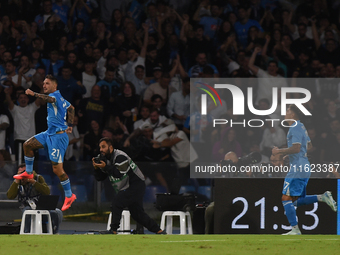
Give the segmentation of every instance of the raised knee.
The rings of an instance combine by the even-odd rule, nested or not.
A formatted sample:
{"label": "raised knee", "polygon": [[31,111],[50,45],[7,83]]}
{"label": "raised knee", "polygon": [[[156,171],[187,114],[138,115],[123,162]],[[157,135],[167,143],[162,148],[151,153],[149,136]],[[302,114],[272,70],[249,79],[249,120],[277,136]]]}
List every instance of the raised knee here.
{"label": "raised knee", "polygon": [[286,195],[282,195],[282,196],[281,200],[284,201],[292,200],[292,198],[291,197]]}
{"label": "raised knee", "polygon": [[28,140],[27,142],[26,140],[23,144],[23,148],[25,149],[29,149],[30,147]]}

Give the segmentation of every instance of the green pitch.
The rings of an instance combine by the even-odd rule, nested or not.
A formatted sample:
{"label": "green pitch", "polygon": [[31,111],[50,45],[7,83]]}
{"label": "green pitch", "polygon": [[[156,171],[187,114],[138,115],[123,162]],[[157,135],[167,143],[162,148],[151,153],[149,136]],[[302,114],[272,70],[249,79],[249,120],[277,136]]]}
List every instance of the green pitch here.
{"label": "green pitch", "polygon": [[195,254],[225,254],[285,254],[339,254],[340,248],[340,236],[332,235],[312,235],[292,236],[270,235],[172,235],[161,236],[151,235],[67,235],[42,236],[0,235],[0,254],[32,254],[36,255],[45,254],[79,255],[94,254],[133,254],[138,255],[147,254],[174,255],[184,254],[188,255]]}

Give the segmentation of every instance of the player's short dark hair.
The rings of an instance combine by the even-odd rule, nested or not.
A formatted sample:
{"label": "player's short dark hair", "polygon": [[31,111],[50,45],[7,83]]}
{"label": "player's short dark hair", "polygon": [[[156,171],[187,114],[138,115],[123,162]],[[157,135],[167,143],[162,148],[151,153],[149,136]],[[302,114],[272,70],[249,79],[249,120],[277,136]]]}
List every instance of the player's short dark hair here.
{"label": "player's short dark hair", "polygon": [[107,137],[104,137],[99,140],[99,144],[104,141],[109,145],[107,146],[113,146],[113,143],[111,139]]}
{"label": "player's short dark hair", "polygon": [[303,112],[294,104],[291,104],[289,107],[290,110],[293,111],[297,118],[300,119],[304,116]]}
{"label": "player's short dark hair", "polygon": [[46,75],[45,79],[48,79],[57,84],[58,83],[56,77],[52,76],[54,75],[49,74],[47,75]]}

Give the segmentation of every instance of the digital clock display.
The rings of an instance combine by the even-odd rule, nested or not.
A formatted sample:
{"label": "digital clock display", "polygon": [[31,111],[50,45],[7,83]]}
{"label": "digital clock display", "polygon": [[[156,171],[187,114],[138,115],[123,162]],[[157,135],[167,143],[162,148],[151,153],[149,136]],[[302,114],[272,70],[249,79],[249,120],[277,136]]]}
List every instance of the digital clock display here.
{"label": "digital clock display", "polygon": [[[281,200],[283,183],[283,179],[267,179],[249,178],[234,179],[215,179],[214,199],[215,203],[214,212],[214,232],[217,234],[281,234],[290,230],[291,228],[285,215]],[[299,207],[297,209],[298,223],[302,234],[338,234],[338,213],[334,212],[326,203],[321,202]],[[328,190],[332,192],[334,198],[337,202],[338,192],[338,180],[334,179],[310,179],[307,188],[307,195],[321,194]]]}

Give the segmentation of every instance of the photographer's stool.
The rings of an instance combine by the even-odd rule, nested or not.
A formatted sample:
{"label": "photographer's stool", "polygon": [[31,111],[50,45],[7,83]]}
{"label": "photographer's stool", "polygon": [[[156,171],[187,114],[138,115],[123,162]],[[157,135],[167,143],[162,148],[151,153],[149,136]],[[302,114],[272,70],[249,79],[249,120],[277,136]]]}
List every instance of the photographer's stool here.
{"label": "photographer's stool", "polygon": [[[131,233],[130,220],[130,212],[127,210],[123,210],[119,229],[117,229],[118,233],[119,234],[129,234]],[[110,230],[110,226],[112,218],[112,211],[109,216],[107,226],[107,230]],[[120,231],[125,231],[123,232],[119,232]]]}
{"label": "photographer's stool", "polygon": [[[20,234],[37,235],[44,235],[46,234],[51,235],[53,234],[53,230],[52,225],[50,213],[48,210],[25,210],[22,216],[21,228],[20,229]],[[30,232],[28,233],[24,233],[26,218],[26,216],[31,216],[31,221]],[[42,223],[42,218],[43,214],[47,216],[47,232],[45,233],[43,232]]]}
{"label": "photographer's stool", "polygon": [[182,235],[189,234],[193,234],[192,226],[191,217],[189,212],[177,211],[164,211],[162,215],[160,227],[163,231],[165,227],[165,220],[166,222],[166,230],[167,234],[172,234],[173,230],[173,216],[179,216],[180,218],[180,234]]}

